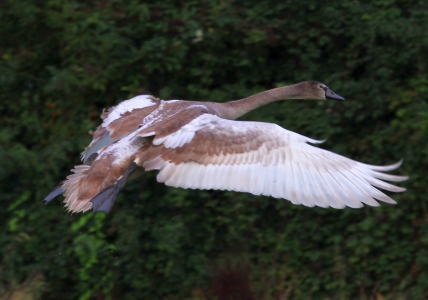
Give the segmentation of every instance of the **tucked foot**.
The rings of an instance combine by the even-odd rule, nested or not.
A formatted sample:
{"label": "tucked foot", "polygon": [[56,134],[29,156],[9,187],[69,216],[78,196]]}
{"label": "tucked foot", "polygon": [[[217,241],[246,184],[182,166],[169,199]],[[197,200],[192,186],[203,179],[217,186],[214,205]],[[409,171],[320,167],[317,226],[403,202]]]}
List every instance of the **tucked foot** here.
{"label": "tucked foot", "polygon": [[132,172],[134,172],[137,167],[136,163],[132,163],[125,172],[123,176],[113,185],[109,186],[105,188],[93,198],[90,200],[92,203],[94,213],[101,211],[108,213],[111,209],[119,192],[125,184],[127,179]]}
{"label": "tucked foot", "polygon": [[59,183],[55,189],[50,192],[44,199],[45,203],[46,204],[50,203],[53,199],[64,192],[63,187],[62,189],[63,182],[63,181]]}

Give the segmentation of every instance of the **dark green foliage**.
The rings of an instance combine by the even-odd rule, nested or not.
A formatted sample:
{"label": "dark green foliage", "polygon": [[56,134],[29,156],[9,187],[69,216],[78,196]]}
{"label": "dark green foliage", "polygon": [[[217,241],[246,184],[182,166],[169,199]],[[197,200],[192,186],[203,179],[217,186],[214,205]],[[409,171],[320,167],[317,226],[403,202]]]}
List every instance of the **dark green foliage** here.
{"label": "dark green foliage", "polygon": [[[426,173],[428,166],[428,8],[425,1],[384,0],[364,1],[227,1],[68,1],[0,0],[0,204],[0,299],[22,291],[46,299],[207,299],[219,294],[216,285],[228,269],[247,274],[252,293],[258,299],[422,299],[428,297],[428,219]],[[245,119],[268,121],[317,139],[329,139],[322,147],[370,164],[388,164],[404,158],[404,164],[398,173],[411,175],[405,184],[409,191],[393,197],[400,203],[373,208],[335,210],[294,206],[287,201],[236,193],[215,191],[196,191],[168,188],[156,182],[154,173],[150,173],[127,185],[120,194],[111,213],[72,215],[66,213],[58,200],[45,207],[41,200],[79,161],[79,154],[90,141],[87,131],[97,127],[101,110],[137,94],[149,93],[166,99],[231,100],[274,87],[309,79],[322,81],[348,100],[343,103],[292,101],[273,104],[248,114]]]}

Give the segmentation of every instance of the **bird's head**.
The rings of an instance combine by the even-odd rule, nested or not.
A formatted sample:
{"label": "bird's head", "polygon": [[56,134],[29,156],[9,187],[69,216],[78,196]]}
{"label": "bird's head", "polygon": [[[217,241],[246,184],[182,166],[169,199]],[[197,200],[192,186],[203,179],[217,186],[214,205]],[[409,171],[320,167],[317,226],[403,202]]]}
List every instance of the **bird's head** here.
{"label": "bird's head", "polygon": [[295,84],[295,90],[299,92],[299,99],[308,99],[331,100],[336,100],[341,101],[345,100],[343,97],[337,94],[330,89],[324,84],[320,82],[316,81],[306,81]]}

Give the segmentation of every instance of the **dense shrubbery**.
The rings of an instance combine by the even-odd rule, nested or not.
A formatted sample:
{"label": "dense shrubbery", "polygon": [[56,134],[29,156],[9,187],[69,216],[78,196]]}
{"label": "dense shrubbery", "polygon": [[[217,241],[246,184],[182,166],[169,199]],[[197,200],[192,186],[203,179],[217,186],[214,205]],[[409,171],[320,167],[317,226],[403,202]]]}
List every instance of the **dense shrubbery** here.
{"label": "dense shrubbery", "polygon": [[[422,299],[428,297],[428,219],[426,173],[428,162],[428,59],[428,9],[423,1],[374,0],[364,3],[357,1],[263,1],[243,4],[239,1],[128,1],[126,5],[116,1],[7,1],[0,1],[0,109],[1,113],[0,144],[0,204],[0,298],[25,293],[46,299],[206,299],[222,293],[222,282],[232,282],[237,289],[245,289],[257,299],[368,299]],[[272,122],[314,138],[328,140],[322,147],[370,164],[387,164],[405,158],[401,173],[410,175],[406,193],[394,196],[400,205],[341,210],[299,207],[277,199],[227,192],[172,189],[156,183],[154,173],[126,185],[111,214],[67,215],[59,201],[45,207],[40,199],[79,162],[79,154],[90,140],[87,131],[97,127],[101,110],[133,95],[149,93],[168,99],[172,98],[223,101],[239,98],[267,89],[308,79],[320,80],[348,99],[343,103],[329,103],[296,101],[276,103],[249,114],[245,118]]]}

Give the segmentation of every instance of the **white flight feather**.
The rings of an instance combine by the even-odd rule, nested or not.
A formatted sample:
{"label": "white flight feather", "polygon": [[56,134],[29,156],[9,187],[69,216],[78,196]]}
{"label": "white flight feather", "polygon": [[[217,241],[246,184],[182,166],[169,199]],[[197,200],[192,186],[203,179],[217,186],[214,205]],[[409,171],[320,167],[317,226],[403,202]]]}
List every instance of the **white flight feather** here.
{"label": "white flight feather", "polygon": [[140,95],[127,100],[126,100],[122,102],[113,108],[108,115],[104,120],[102,126],[106,127],[112,122],[119,118],[123,114],[127,112],[129,112],[135,109],[149,107],[157,104],[152,100],[150,95]]}
{"label": "white flight feather", "polygon": [[[123,113],[129,112],[135,109],[149,107],[157,104],[152,99],[150,95],[140,95],[124,101],[113,107],[112,107],[107,117],[103,120],[102,127],[106,128],[114,121],[120,118]],[[82,162],[89,158],[89,156],[100,151],[104,147],[110,145],[118,139],[111,139],[108,131],[101,137],[92,141],[90,144],[81,155]]]}

